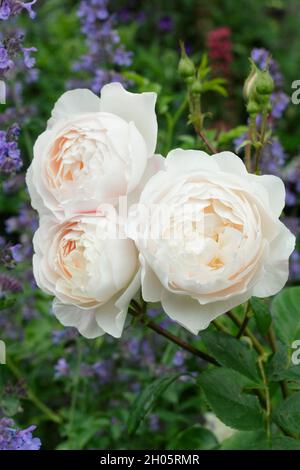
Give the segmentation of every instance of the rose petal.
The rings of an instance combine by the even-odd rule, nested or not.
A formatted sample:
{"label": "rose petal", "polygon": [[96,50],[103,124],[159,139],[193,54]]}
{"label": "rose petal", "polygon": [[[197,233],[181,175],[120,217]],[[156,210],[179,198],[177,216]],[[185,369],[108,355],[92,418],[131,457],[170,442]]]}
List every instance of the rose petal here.
{"label": "rose petal", "polygon": [[137,94],[126,91],[120,83],[115,82],[104,86],[101,91],[101,111],[107,112],[118,115],[128,122],[133,121],[136,127],[144,138],[147,148],[149,156],[153,155],[155,151],[157,138],[157,120],[155,112],[156,94],[151,92]]}

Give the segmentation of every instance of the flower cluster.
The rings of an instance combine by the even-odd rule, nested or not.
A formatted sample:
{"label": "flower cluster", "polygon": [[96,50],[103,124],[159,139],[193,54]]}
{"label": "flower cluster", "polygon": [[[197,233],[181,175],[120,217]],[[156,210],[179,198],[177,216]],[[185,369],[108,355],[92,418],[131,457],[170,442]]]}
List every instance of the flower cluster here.
{"label": "flower cluster", "polygon": [[10,126],[8,130],[4,131],[0,130],[0,173],[9,174],[13,173],[19,170],[22,166],[21,154],[20,150],[18,146],[18,139],[20,132],[20,128],[17,124],[13,124],[15,125]]}
{"label": "flower cluster", "polygon": [[84,75],[86,74],[89,78],[81,80],[73,80],[69,83],[70,87],[77,86],[86,86],[92,89],[95,93],[99,93],[103,85],[112,81],[117,81],[126,84],[119,72],[120,67],[131,65],[132,59],[132,53],[125,50],[124,46],[121,44],[120,37],[115,27],[115,16],[111,15],[108,10],[109,0],[81,0],[78,12],[78,16],[81,22],[81,30],[86,39],[86,43],[88,52],[81,57],[73,66],[74,71]]}
{"label": "flower cluster", "polygon": [[32,433],[36,428],[36,426],[31,426],[23,430],[17,429],[12,419],[6,418],[2,418],[0,421],[0,450],[39,450],[41,446],[41,442],[39,438],[33,437]]}
{"label": "flower cluster", "polygon": [[36,2],[36,0],[32,0],[28,2],[23,1],[19,0],[1,0],[0,7],[0,20],[8,20],[9,18],[18,14],[23,10],[27,11],[29,16],[33,19],[36,15],[32,8],[33,6]]}
{"label": "flower cluster", "polygon": [[[127,92],[119,82],[103,86],[100,99],[87,89],[66,92],[55,105],[47,129],[37,140],[34,147],[34,157],[26,177],[33,207],[39,211],[40,225],[34,237],[33,268],[38,287],[55,296],[53,310],[63,325],[76,327],[85,337],[92,338],[108,333],[115,337],[121,337],[129,304],[141,285],[143,298],[147,302],[160,302],[168,316],[195,334],[206,327],[213,319],[247,300],[252,296],[265,297],[275,294],[284,286],[288,277],[288,259],[294,247],[294,236],[278,219],[284,205],[285,193],[283,182],[275,176],[258,176],[249,174],[240,158],[229,152],[209,156],[203,152],[175,149],[164,159],[154,154],[157,137],[157,122],[155,112],[156,95],[152,93],[135,94]],[[59,362],[58,367],[61,374],[67,372],[67,364]],[[127,213],[123,212],[124,199],[128,207]]]}

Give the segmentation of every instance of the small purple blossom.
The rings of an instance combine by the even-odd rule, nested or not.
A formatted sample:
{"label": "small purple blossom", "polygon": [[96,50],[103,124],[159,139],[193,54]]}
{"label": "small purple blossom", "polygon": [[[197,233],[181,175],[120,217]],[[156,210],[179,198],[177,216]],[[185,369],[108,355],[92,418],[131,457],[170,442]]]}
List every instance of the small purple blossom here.
{"label": "small purple blossom", "polygon": [[0,172],[5,173],[13,173],[19,170],[22,166],[21,153],[17,141],[18,135],[16,131],[17,125],[15,124],[6,131],[0,130]]}
{"label": "small purple blossom", "polygon": [[5,273],[0,273],[0,297],[11,293],[13,294],[18,293],[22,291],[22,286],[20,282],[20,281],[9,275]]}
{"label": "small purple blossom", "polygon": [[132,53],[126,50],[122,44],[118,33],[116,29],[116,16],[109,13],[108,8],[108,0],[81,0],[77,14],[81,22],[81,31],[85,37],[87,52],[77,62],[73,64],[73,70],[86,78],[72,79],[68,84],[69,87],[79,86],[81,87],[86,86],[92,89],[95,93],[99,93],[102,87],[107,83],[117,81],[127,84],[119,72],[119,68],[131,65],[132,61]]}
{"label": "small purple blossom", "polygon": [[4,21],[8,20],[11,16],[14,16],[18,14],[24,9],[27,11],[31,19],[35,18],[36,14],[32,9],[33,5],[37,2],[34,0],[27,2],[23,2],[20,0],[1,0],[0,9],[0,20],[4,20]]}
{"label": "small purple blossom", "polygon": [[39,438],[33,437],[32,433],[36,428],[36,426],[30,426],[26,429],[22,430],[16,428],[14,421],[8,418],[2,418],[0,421],[0,450],[39,450],[41,446],[41,442]]}
{"label": "small purple blossom", "polygon": [[163,32],[169,32],[172,30],[173,26],[173,20],[171,16],[167,15],[164,15],[159,19],[158,24],[158,28]]}
{"label": "small purple blossom", "polygon": [[65,358],[60,358],[54,367],[55,373],[55,377],[58,378],[65,377],[69,375],[70,371],[70,367]]}
{"label": "small purple blossom", "polygon": [[31,53],[34,52],[38,51],[37,50],[35,47],[31,47],[29,48],[22,48],[22,50],[24,58],[24,63],[26,67],[26,68],[30,69],[34,66],[36,61],[35,58],[31,57]]}

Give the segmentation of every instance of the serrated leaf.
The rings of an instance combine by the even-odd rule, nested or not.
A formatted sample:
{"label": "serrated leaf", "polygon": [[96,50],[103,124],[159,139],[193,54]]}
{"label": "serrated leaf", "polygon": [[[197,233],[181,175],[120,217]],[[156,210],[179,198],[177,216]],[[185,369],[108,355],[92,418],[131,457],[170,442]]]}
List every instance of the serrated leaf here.
{"label": "serrated leaf", "polygon": [[214,448],[218,446],[218,442],[216,438],[212,432],[205,428],[197,424],[183,431],[176,436],[172,441],[168,447],[168,450],[209,450]]}
{"label": "serrated leaf", "polygon": [[139,394],[132,404],[127,425],[129,434],[134,434],[143,420],[146,416],[153,408],[157,399],[165,392],[165,390],[183,374],[172,374],[155,380],[145,389]]}
{"label": "serrated leaf", "polygon": [[256,353],[252,350],[244,343],[230,335],[222,332],[216,332],[204,331],[201,336],[210,354],[223,366],[234,370],[249,378],[252,381],[258,383],[261,381],[257,371],[256,360]]}
{"label": "serrated leaf", "polygon": [[253,311],[258,329],[262,336],[266,335],[269,329],[272,322],[272,318],[269,309],[265,303],[258,298],[253,296],[250,300],[250,304]]}
{"label": "serrated leaf", "polygon": [[296,392],[281,403],[275,411],[273,417],[275,422],[280,426],[287,431],[296,433],[300,433],[300,392]]}
{"label": "serrated leaf", "polygon": [[240,374],[228,368],[220,368],[207,371],[202,374],[199,379],[199,383],[203,390],[207,401],[215,414],[226,425],[239,430],[252,430],[261,429],[263,425],[263,414],[257,397],[243,393],[243,389],[248,383],[247,379]]}
{"label": "serrated leaf", "polygon": [[274,321],[274,325],[277,337],[285,344],[290,347],[295,339],[300,339],[300,287],[300,286],[287,288],[280,292],[274,299],[272,303],[271,309]]}

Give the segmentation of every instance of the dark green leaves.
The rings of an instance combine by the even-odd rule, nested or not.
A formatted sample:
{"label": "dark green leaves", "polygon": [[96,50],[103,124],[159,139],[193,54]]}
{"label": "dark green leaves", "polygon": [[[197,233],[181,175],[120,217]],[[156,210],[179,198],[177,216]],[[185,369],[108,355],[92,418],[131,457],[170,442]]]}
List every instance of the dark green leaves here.
{"label": "dark green leaves", "polygon": [[260,380],[257,370],[256,361],[256,355],[254,351],[250,350],[248,346],[241,341],[227,334],[220,332],[211,332],[207,331],[207,332],[202,333],[202,338],[210,354],[223,366],[234,370],[255,382],[259,382]]}
{"label": "dark green leaves", "polygon": [[155,380],[145,389],[141,392],[133,403],[131,411],[129,414],[128,425],[128,432],[131,434],[135,433],[141,423],[145,417],[153,408],[157,399],[165,392],[165,390],[183,374],[172,374]]}
{"label": "dark green leaves", "polygon": [[275,330],[279,339],[290,347],[295,339],[300,339],[300,287],[292,287],[285,289],[276,296],[272,303],[272,312],[274,319]]}
{"label": "dark green leaves", "polygon": [[266,335],[270,327],[272,320],[272,318],[269,309],[265,303],[263,301],[256,297],[252,297],[250,300],[250,304],[254,314],[258,329],[262,336]]}
{"label": "dark green leaves", "polygon": [[203,390],[207,400],[214,413],[228,426],[241,430],[253,430],[260,429],[263,425],[263,417],[259,402],[256,396],[243,393],[243,389],[247,386],[247,380],[240,374],[232,370],[224,368],[220,368],[207,371],[200,376],[199,383]]}
{"label": "dark green leaves", "polygon": [[289,397],[279,405],[275,412],[273,417],[275,422],[280,426],[287,431],[296,433],[300,433],[300,392],[297,392]]}
{"label": "dark green leaves", "polygon": [[178,434],[168,447],[169,450],[209,450],[214,448],[218,446],[218,442],[212,432],[208,430],[197,424],[194,425]]}

